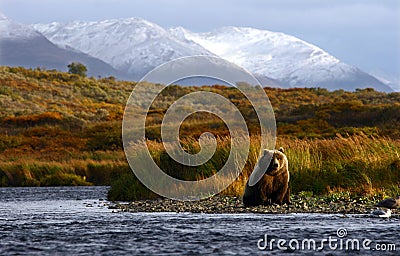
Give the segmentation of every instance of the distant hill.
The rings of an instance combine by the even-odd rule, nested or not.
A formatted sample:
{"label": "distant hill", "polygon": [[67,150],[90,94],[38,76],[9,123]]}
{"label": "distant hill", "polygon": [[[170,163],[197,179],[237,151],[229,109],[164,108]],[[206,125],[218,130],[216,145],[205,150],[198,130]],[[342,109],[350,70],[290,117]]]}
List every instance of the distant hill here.
{"label": "distant hill", "polygon": [[[77,126],[100,122],[118,121],[119,125],[122,119],[126,102],[136,83],[125,81],[119,81],[112,78],[85,78],[63,72],[45,70],[8,67],[0,67],[0,127],[5,128],[9,125],[26,126],[34,126],[36,122],[42,123],[49,119],[56,123],[62,123],[68,126]],[[357,89],[354,93],[341,90],[331,91],[320,88],[300,88],[280,89],[266,87],[265,91],[269,98],[274,110],[279,134],[284,135],[313,136],[332,136],[337,133],[350,134],[360,129],[364,132],[380,133],[386,135],[400,138],[400,132],[398,128],[400,124],[400,92],[385,93],[376,91],[372,89]],[[180,97],[189,93],[204,90],[219,94],[233,102],[244,113],[251,113],[252,109],[251,105],[239,91],[230,87],[217,85],[204,87],[196,86],[173,86],[160,95],[154,103],[149,113],[150,119],[157,125],[167,107]],[[221,132],[225,129],[216,128],[216,132]],[[198,126],[199,131],[208,127]],[[47,113],[53,113],[51,119]],[[204,124],[208,124],[209,116]]]}

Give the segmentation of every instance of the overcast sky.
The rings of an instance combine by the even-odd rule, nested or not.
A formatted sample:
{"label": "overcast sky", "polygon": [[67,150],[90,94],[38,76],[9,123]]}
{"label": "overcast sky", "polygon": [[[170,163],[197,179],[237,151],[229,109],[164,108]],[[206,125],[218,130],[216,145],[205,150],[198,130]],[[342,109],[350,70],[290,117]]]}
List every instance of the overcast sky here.
{"label": "overcast sky", "polygon": [[204,0],[200,1],[178,0],[70,0],[66,1],[52,0],[0,0],[0,10],[7,16],[15,21],[27,24],[31,23],[66,22],[74,20],[81,20],[88,21],[115,18],[140,17],[156,23],[164,27],[182,26],[196,32],[206,31],[228,25],[239,26],[248,26],[257,28],[283,32],[307,41],[320,47],[341,60],[358,67],[365,71],[391,79],[400,79],[400,0],[280,0],[272,1]]}

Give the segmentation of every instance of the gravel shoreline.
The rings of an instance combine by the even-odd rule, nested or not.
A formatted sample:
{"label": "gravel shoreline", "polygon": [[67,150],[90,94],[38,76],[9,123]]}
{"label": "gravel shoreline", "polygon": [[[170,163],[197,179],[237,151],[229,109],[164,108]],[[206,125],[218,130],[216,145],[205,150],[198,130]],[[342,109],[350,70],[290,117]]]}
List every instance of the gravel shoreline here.
{"label": "gravel shoreline", "polygon": [[[373,205],[377,202],[367,201],[365,199],[343,200],[338,200],[334,202],[321,198],[301,198],[296,196],[292,198],[290,205],[275,205],[267,206],[245,207],[242,202],[241,198],[230,196],[215,196],[201,201],[176,201],[168,199],[141,200],[130,202],[116,202],[108,208],[118,211],[129,212],[181,212],[202,213],[213,214],[236,213],[280,214],[297,213],[317,213],[340,214],[370,214],[374,209],[378,209]],[[398,217],[400,213],[400,209],[392,210],[392,217]]]}

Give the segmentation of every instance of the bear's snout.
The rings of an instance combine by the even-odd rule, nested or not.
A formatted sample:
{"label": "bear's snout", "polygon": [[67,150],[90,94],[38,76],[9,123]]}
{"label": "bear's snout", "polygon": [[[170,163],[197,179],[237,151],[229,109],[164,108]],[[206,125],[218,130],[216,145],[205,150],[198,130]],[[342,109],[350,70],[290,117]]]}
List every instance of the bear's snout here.
{"label": "bear's snout", "polygon": [[266,174],[271,175],[275,175],[277,170],[281,169],[280,168],[280,166],[279,159],[275,158],[273,158],[270,163],[269,166],[266,171]]}
{"label": "bear's snout", "polygon": [[278,169],[279,167],[279,161],[277,159],[273,159],[273,161],[272,165],[273,169]]}

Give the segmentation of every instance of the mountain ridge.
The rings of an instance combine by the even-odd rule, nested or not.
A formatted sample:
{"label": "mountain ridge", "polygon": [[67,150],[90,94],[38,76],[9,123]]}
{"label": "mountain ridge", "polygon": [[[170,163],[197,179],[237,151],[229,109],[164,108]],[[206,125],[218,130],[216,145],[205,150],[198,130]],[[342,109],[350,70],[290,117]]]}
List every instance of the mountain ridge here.
{"label": "mountain ridge", "polygon": [[[237,27],[229,26],[202,33],[192,32],[182,27],[165,29],[156,24],[140,18],[130,18],[126,19],[116,19],[93,22],[81,22],[77,21],[66,23],[36,24],[32,26],[43,33],[53,42],[59,45],[67,45],[98,58],[110,64],[115,68],[128,73],[138,79],[153,68],[167,61],[181,57],[195,55],[205,55],[218,56],[245,68],[258,77],[266,78],[265,81],[276,81],[282,87],[321,87],[333,90],[338,89],[354,90],[358,88],[372,87],[382,91],[392,91],[391,88],[372,76],[355,67],[342,62],[318,47],[295,37],[281,32],[275,32],[247,27]],[[115,44],[115,48],[107,48]]]}
{"label": "mountain ridge", "polygon": [[169,30],[178,37],[184,37],[197,43],[219,56],[235,63],[249,70],[258,74],[263,74],[279,81],[284,85],[291,87],[309,87],[313,85],[333,89],[339,84],[346,84],[363,87],[376,87],[381,90],[388,90],[389,88],[379,80],[355,67],[342,62],[338,59],[316,46],[290,35],[285,34],[281,32],[275,32],[247,27],[237,27],[229,26],[202,33],[194,33],[181,27],[173,28]]}
{"label": "mountain ridge", "polygon": [[[98,22],[87,22],[87,23],[76,21],[64,24],[54,23],[48,26],[44,24],[36,24],[32,27],[40,31],[53,42],[64,47],[69,46],[91,55],[108,63],[116,69],[127,73],[137,79],[139,79],[150,70],[159,65],[176,58],[194,55],[214,55],[194,43],[178,40],[169,34],[168,31],[154,23],[138,18],[130,18],[126,19],[118,19],[106,20]],[[119,47],[112,47],[117,44]]]}
{"label": "mountain ridge", "polygon": [[254,74],[265,85],[284,87],[320,87],[332,90],[341,89],[353,91],[358,88],[364,88],[371,87],[381,91],[393,91],[390,87],[375,77],[364,72],[356,67],[346,64],[318,47],[293,36],[282,33],[248,27],[224,27],[207,32],[199,33],[192,32],[182,27],[166,29],[156,24],[141,18],[129,18],[87,22],[76,21],[65,23],[34,24],[30,26],[52,43],[69,52],[82,53],[99,60],[110,66],[116,71],[115,76],[138,80],[149,71],[159,65],[176,58],[197,55],[218,56],[245,68]]}

